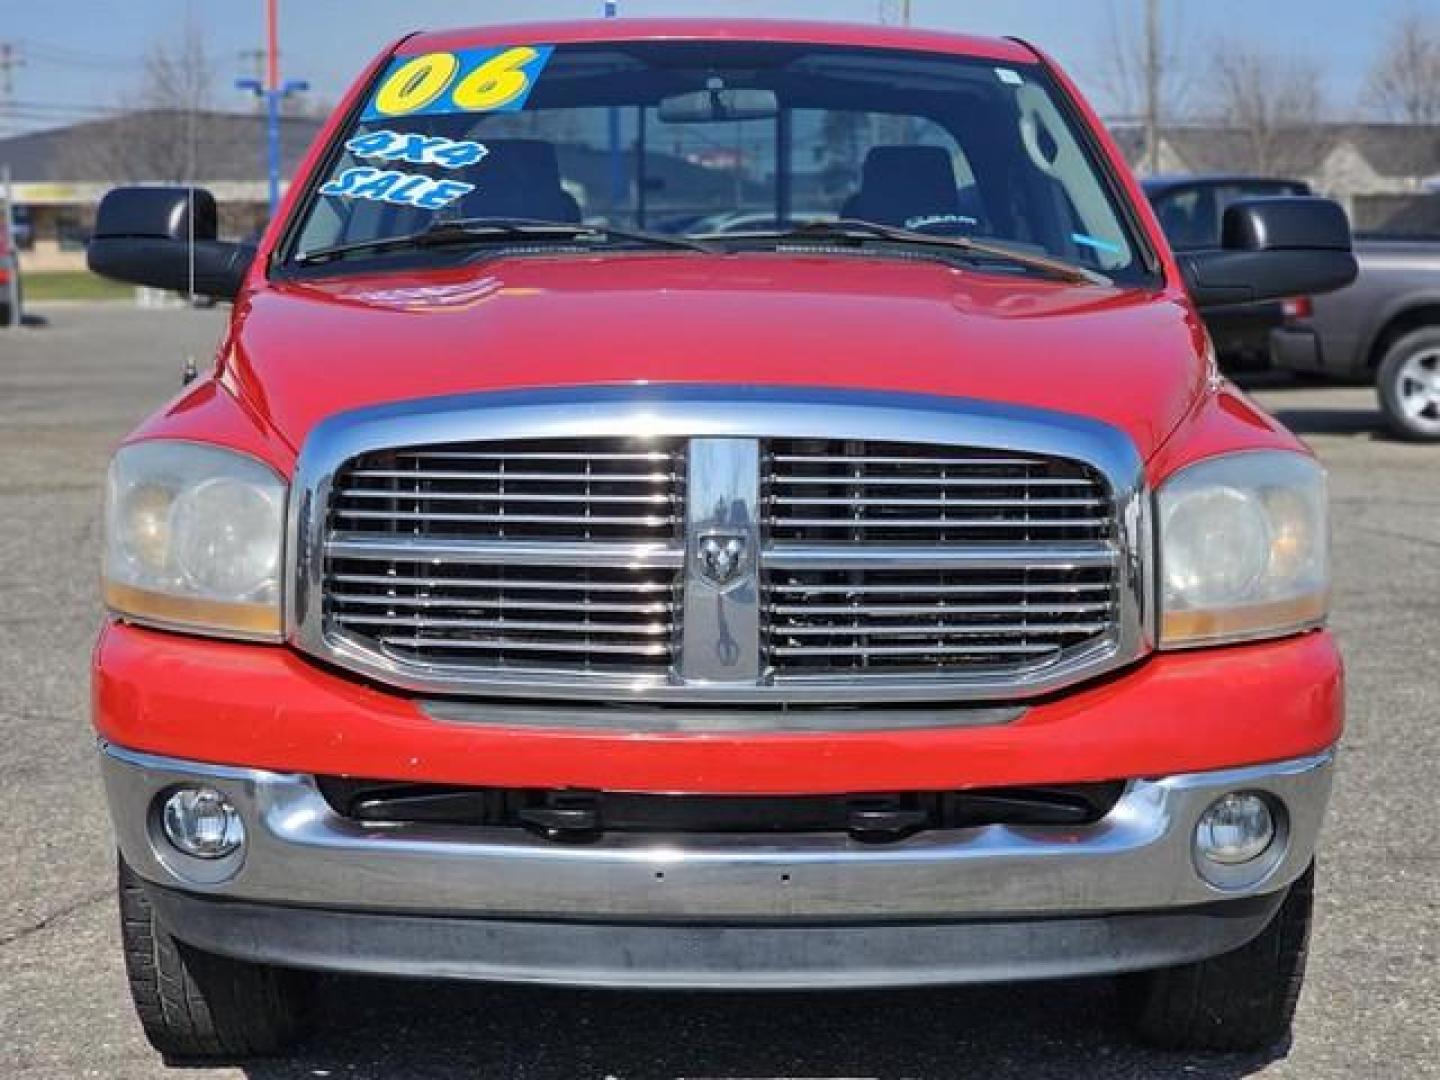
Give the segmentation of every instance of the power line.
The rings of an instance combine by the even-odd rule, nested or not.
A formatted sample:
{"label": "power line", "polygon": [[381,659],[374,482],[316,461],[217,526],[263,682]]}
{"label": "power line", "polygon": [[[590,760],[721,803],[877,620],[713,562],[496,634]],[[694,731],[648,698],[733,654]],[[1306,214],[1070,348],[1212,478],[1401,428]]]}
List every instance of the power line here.
{"label": "power line", "polygon": [[62,45],[26,38],[21,42],[27,54],[37,59],[51,63],[64,64],[71,63],[81,65],[121,65],[138,61],[142,58],[135,54],[120,55],[77,49],[67,45]]}

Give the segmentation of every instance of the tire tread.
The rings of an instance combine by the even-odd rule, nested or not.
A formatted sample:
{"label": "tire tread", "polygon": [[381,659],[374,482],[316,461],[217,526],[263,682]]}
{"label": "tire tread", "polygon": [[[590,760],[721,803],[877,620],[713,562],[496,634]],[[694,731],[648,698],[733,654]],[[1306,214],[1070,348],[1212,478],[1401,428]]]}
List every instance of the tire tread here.
{"label": "tire tread", "polygon": [[1200,962],[1127,976],[1121,984],[1125,1004],[1141,1040],[1163,1049],[1226,1052],[1262,1050],[1275,1044],[1288,1035],[1303,984],[1313,907],[1314,873],[1313,864],[1291,887],[1275,918],[1255,940],[1231,952]]}
{"label": "tire tread", "polygon": [[278,1054],[300,1039],[309,1023],[310,978],[300,972],[234,960],[195,949],[175,939],[158,923],[140,880],[122,860],[119,864],[117,882],[124,960],[133,1002],[146,1037],[168,1059],[241,1059]]}

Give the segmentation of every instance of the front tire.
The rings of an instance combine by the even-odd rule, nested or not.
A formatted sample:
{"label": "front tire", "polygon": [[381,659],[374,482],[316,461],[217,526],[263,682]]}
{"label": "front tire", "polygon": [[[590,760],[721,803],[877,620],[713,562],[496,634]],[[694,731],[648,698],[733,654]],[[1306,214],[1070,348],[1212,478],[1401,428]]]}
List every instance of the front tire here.
{"label": "front tire", "polygon": [[1122,998],[1138,1036],[1145,1042],[1164,1049],[1217,1052],[1257,1051],[1273,1046],[1288,1035],[1303,982],[1313,908],[1314,864],[1295,882],[1272,921],[1256,939],[1238,949],[1204,961],[1127,976],[1122,981]]}
{"label": "front tire", "polygon": [[118,868],[118,893],[125,964],[132,998],[146,1038],[166,1059],[213,1059],[234,1060],[278,1054],[294,1044],[308,1028],[311,978],[299,972],[239,961],[198,950],[173,938],[157,921],[139,878],[121,859]]}
{"label": "front tire", "polygon": [[1388,427],[1400,438],[1423,441],[1440,440],[1440,326],[1431,326],[1412,331],[1395,341],[1387,351],[1377,371],[1377,392]]}

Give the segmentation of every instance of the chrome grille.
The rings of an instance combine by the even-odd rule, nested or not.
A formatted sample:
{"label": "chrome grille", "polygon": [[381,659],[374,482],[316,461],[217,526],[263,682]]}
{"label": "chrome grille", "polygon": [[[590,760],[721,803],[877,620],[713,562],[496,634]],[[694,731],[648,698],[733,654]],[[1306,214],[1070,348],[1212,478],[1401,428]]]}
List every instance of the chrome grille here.
{"label": "chrome grille", "polygon": [[291,503],[296,562],[287,593],[291,641],[313,655],[414,692],[663,703],[832,704],[1027,699],[1098,675],[1143,655],[1153,637],[1147,507],[1142,465],[1131,440],[1112,426],[1062,414],[920,396],[775,388],[614,386],[484,394],[356,410],[321,423],[301,451]]}
{"label": "chrome grille", "polygon": [[381,451],[356,457],[337,474],[331,493],[325,572],[326,619],[333,632],[394,660],[460,669],[527,669],[617,673],[665,673],[673,664],[677,571],[662,559],[636,560],[636,548],[662,552],[676,546],[682,511],[684,441],[611,439],[452,444]]}
{"label": "chrome grille", "polygon": [[[1107,546],[1116,534],[1115,512],[1106,483],[1095,470],[1068,459],[973,448],[859,441],[774,439],[768,443],[762,480],[764,520],[777,551],[808,549],[807,565],[780,566],[774,559],[762,577],[768,665],[777,680],[924,672],[980,672],[1018,677],[1110,637],[1117,622],[1117,568]],[[970,565],[946,565],[946,551],[967,556]]]}

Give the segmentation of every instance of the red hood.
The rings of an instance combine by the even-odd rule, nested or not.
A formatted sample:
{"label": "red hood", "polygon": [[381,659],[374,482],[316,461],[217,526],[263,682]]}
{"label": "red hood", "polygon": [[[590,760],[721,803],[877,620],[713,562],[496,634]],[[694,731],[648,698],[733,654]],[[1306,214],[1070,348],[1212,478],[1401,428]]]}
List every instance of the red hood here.
{"label": "red hood", "polygon": [[238,310],[228,377],[294,448],[317,422],[337,412],[390,401],[476,391],[629,382],[792,385],[926,393],[1048,408],[1104,420],[1127,432],[1147,459],[1204,391],[1207,377],[1202,326],[1181,302],[1147,293],[968,272],[929,262],[906,263],[844,257],[663,255],[512,259],[465,270],[341,278],[280,286],[259,292]]}

